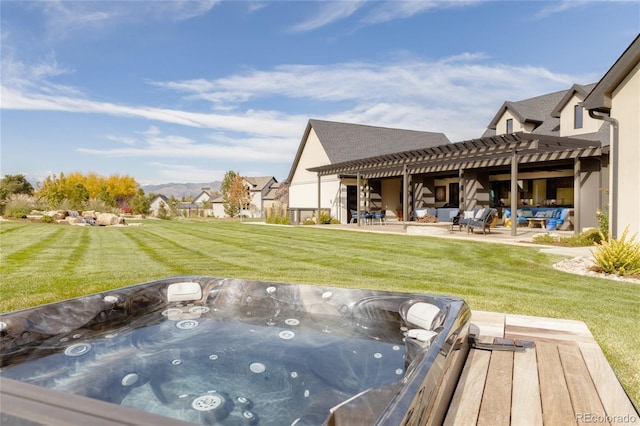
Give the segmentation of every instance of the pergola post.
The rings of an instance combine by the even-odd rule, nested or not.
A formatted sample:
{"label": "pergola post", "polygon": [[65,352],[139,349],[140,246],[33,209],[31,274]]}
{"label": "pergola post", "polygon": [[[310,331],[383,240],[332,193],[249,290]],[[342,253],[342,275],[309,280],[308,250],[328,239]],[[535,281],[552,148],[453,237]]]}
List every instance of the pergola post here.
{"label": "pergola post", "polygon": [[511,235],[516,237],[517,233],[517,210],[518,198],[519,194],[517,181],[518,169],[518,162],[517,153],[515,148],[512,153],[511,162],[511,226]]}
{"label": "pergola post", "polygon": [[466,198],[464,195],[464,190],[465,186],[464,179],[464,175],[462,167],[458,170],[459,179],[458,190],[458,204],[461,211],[464,211],[466,207]]}
{"label": "pergola post", "polygon": [[356,176],[357,178],[357,194],[356,192],[357,198],[357,205],[356,209],[357,225],[361,227],[361,179],[360,172],[357,172]]}
{"label": "pergola post", "polygon": [[317,202],[317,210],[316,225],[320,225],[321,207],[321,175],[322,174],[318,173],[318,186],[317,197],[318,195]]}
{"label": "pergola post", "polygon": [[574,158],[574,234],[578,234],[580,229],[581,229],[580,222],[581,184],[581,162],[579,157]]}
{"label": "pergola post", "polygon": [[408,173],[407,166],[403,164],[403,202],[402,206],[403,214],[403,224],[406,229],[406,224],[408,217]]}

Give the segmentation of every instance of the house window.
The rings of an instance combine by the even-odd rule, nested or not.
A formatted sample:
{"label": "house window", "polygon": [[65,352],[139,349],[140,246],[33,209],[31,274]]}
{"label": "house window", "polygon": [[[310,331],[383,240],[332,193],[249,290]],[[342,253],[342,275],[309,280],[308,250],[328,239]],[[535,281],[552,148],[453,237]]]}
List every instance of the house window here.
{"label": "house window", "polygon": [[506,122],[506,133],[513,133],[513,119],[507,119]]}
{"label": "house window", "polygon": [[583,110],[584,112],[583,106],[579,105],[575,105],[574,108],[574,127],[575,129],[579,129],[583,127]]}

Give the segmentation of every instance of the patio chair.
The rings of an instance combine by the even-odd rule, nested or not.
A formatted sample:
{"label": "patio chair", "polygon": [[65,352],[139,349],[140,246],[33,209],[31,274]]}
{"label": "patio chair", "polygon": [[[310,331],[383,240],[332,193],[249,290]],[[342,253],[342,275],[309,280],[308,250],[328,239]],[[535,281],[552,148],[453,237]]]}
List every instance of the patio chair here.
{"label": "patio chair", "polygon": [[471,219],[467,225],[467,233],[473,233],[475,228],[481,228],[484,235],[486,235],[488,229],[490,234],[490,226],[497,211],[498,210],[490,208],[486,208],[478,211],[473,219]]}
{"label": "patio chair", "polygon": [[451,223],[450,228],[450,232],[452,232],[454,228],[454,226],[458,226],[460,229],[460,221],[463,217],[463,213],[461,210],[457,210],[459,211],[455,214],[452,213],[450,217]]}
{"label": "patio chair", "polygon": [[[469,222],[474,219],[474,218],[479,210],[477,207],[476,209],[469,211],[461,211],[460,214],[457,225],[458,225],[460,232],[462,228],[468,226]],[[452,226],[451,230],[452,228],[453,230],[453,224]]]}
{"label": "patio chair", "polygon": [[381,224],[386,224],[385,215],[386,217],[386,212],[383,211],[373,212],[373,219],[378,221],[380,225]]}
{"label": "patio chair", "polygon": [[370,212],[361,212],[359,218],[357,214],[358,213],[352,213],[351,216],[349,223],[358,223],[359,219],[362,222],[359,222],[365,225],[374,223],[373,222],[374,214]]}

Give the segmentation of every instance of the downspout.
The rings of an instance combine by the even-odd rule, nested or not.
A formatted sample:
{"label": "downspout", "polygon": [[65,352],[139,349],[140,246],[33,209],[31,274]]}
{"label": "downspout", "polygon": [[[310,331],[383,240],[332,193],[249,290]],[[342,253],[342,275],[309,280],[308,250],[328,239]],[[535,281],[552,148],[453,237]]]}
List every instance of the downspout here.
{"label": "downspout", "polygon": [[592,118],[605,121],[611,124],[613,128],[613,139],[611,142],[610,156],[611,178],[610,186],[611,192],[609,199],[609,229],[611,236],[611,238],[616,239],[618,230],[617,222],[618,184],[618,166],[619,156],[618,152],[619,138],[619,124],[617,120],[607,115],[599,115],[593,110],[589,110],[589,116]]}

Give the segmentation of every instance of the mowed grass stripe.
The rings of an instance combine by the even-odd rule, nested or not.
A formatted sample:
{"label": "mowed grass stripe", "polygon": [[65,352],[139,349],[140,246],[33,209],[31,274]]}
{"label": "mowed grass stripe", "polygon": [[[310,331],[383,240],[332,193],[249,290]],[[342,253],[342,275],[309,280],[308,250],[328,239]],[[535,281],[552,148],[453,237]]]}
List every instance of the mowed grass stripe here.
{"label": "mowed grass stripe", "polygon": [[36,225],[30,226],[26,225],[19,228],[15,228],[18,232],[10,236],[5,235],[2,239],[2,249],[0,254],[2,261],[2,267],[10,268],[16,266],[21,266],[28,260],[38,256],[38,252],[49,252],[51,247],[65,232],[65,227],[50,225]]}
{"label": "mowed grass stripe", "polygon": [[[71,254],[78,244],[79,240],[78,235],[82,233],[82,229],[75,227],[71,227],[51,225],[38,227],[38,233],[30,235],[20,235],[28,242],[20,247],[15,247],[13,251],[5,257],[3,257],[2,268],[3,273],[9,273],[18,269],[23,273],[28,273],[32,271],[39,273],[50,270],[55,270],[59,269],[61,264],[71,258]],[[56,250],[50,250],[53,246]]]}
{"label": "mowed grass stripe", "polygon": [[0,228],[0,246],[2,243],[2,237],[11,233],[14,232],[18,231],[27,227],[28,227],[28,225],[19,223],[12,222],[10,223],[5,223],[5,225],[4,226]]}
{"label": "mowed grass stripe", "polygon": [[[308,262],[298,260],[295,256],[288,256],[282,252],[275,253],[274,249],[269,242],[265,242],[250,232],[235,234],[226,232],[220,232],[214,227],[204,230],[199,228],[195,231],[190,226],[177,226],[173,229],[147,227],[147,232],[155,234],[157,238],[165,238],[173,244],[177,244],[196,255],[200,255],[207,263],[203,267],[192,259],[180,258],[186,263],[194,263],[193,267],[183,273],[212,273],[217,276],[225,276],[252,279],[257,279],[266,275],[271,279],[277,279],[282,278],[283,274],[274,270],[283,270],[282,265],[287,269],[296,268],[305,268]],[[279,257],[278,263],[281,267],[274,266],[274,254]],[[240,277],[236,275],[244,270]],[[244,231],[247,227],[240,227]],[[309,250],[310,257],[313,250]],[[326,267],[333,266],[328,263]]]}
{"label": "mowed grass stripe", "polygon": [[[197,249],[203,245],[198,245],[198,241],[193,238],[186,239],[183,237],[178,239],[171,236],[172,232],[154,232],[153,228],[146,228],[145,230],[137,229],[127,234],[128,238],[135,242],[138,248],[157,262],[170,267],[170,272],[177,275],[200,274],[202,265],[206,265],[210,258],[204,250]],[[179,238],[183,234],[179,234],[174,236]]]}

